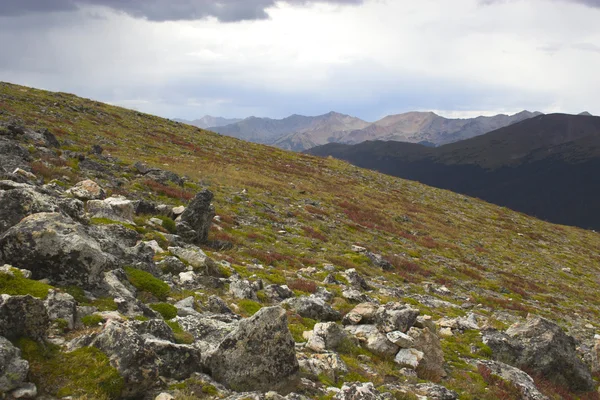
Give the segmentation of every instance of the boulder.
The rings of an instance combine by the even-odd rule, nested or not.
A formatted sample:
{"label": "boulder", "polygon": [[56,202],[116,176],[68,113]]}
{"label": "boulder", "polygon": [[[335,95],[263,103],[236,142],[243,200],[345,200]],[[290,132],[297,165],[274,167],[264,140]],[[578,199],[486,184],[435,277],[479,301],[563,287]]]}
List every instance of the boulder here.
{"label": "boulder", "polygon": [[91,180],[85,180],[78,183],[66,192],[70,194],[76,198],[83,201],[94,200],[102,200],[106,198],[106,194],[102,187],[95,182]]}
{"label": "boulder", "polygon": [[369,290],[371,289],[365,280],[356,270],[357,269],[352,268],[347,270],[343,273],[346,278],[351,286],[356,289],[361,290]]}
{"label": "boulder", "polygon": [[256,301],[258,300],[256,292],[257,292],[256,288],[247,280],[237,279],[230,281],[229,292],[234,298],[243,299],[248,299]]}
{"label": "boulder", "polygon": [[58,212],[60,211],[53,198],[29,188],[20,188],[11,190],[0,190],[0,234],[5,232],[11,227],[17,224],[25,217],[34,214],[42,212]]}
{"label": "boulder", "polygon": [[338,311],[334,309],[322,299],[312,295],[308,296],[302,296],[285,300],[282,304],[289,306],[293,310],[302,317],[314,319],[320,321],[336,321],[341,319],[341,315]]}
{"label": "boulder", "polygon": [[33,297],[29,295],[23,296],[11,296],[3,293],[0,297],[0,335],[10,339],[26,336],[38,340],[43,339],[49,326],[49,319],[47,311],[42,300]]}
{"label": "boulder", "polygon": [[211,203],[213,196],[212,192],[207,190],[203,190],[196,195],[190,202],[185,210],[178,219],[177,224],[177,233],[185,240],[191,243],[197,244],[201,244],[206,242],[208,238],[208,234],[215,214],[215,210]]}
{"label": "boulder", "polygon": [[416,349],[412,348],[402,349],[395,355],[394,361],[402,368],[406,368],[417,369],[421,362],[424,356],[424,353]]}
{"label": "boulder", "polygon": [[164,185],[171,183],[175,183],[179,186],[183,186],[184,180],[178,175],[170,171],[154,168],[146,171],[145,177],[149,178]]}
{"label": "boulder", "polygon": [[385,334],[389,341],[402,348],[409,348],[413,347],[415,343],[414,339],[410,336],[399,331],[393,331]]}
{"label": "boulder", "polygon": [[595,385],[589,369],[579,358],[576,352],[576,344],[574,338],[568,335],[556,324],[546,319],[537,316],[529,315],[524,323],[515,323],[504,333],[491,329],[484,331],[483,340],[492,350],[494,359],[501,362],[539,374],[558,384],[569,388],[573,391],[592,391]]}
{"label": "boulder", "polygon": [[484,373],[491,374],[511,383],[521,391],[521,400],[548,400],[548,397],[539,392],[532,378],[527,374],[521,370],[512,366],[500,362],[489,360],[478,360],[478,369]]}
{"label": "boulder", "polygon": [[207,302],[206,308],[211,312],[219,314],[234,314],[230,307],[219,297],[211,294]]}
{"label": "boulder", "polygon": [[364,383],[358,382],[354,382],[352,383],[344,383],[341,389],[333,398],[336,400],[383,400],[388,398],[384,397],[374,386],[371,382]]}
{"label": "boulder", "polygon": [[160,361],[158,365],[159,376],[169,377],[173,379],[182,380],[187,378],[194,373],[202,370],[201,353],[199,349],[190,345],[182,344],[176,344],[169,341],[155,338],[146,338],[144,342],[146,347],[152,350]]}
{"label": "boulder", "polygon": [[282,285],[272,284],[265,287],[265,294],[271,301],[276,302],[280,302],[286,299],[294,297],[294,292],[286,285]]}
{"label": "boulder", "polygon": [[168,274],[178,274],[187,270],[187,266],[180,260],[176,257],[168,256],[157,262],[156,263],[157,267],[160,268],[163,273]]}
{"label": "boulder", "polygon": [[413,339],[413,348],[419,350],[424,354],[423,358],[419,364],[419,372],[426,372],[428,376],[432,374],[439,377],[445,377],[446,373],[443,367],[444,365],[444,356],[439,337],[428,328],[422,329],[412,327],[408,332],[408,336]]}
{"label": "boulder", "polygon": [[398,303],[387,303],[387,304],[380,306],[377,311],[375,317],[376,323],[380,330],[386,333],[394,331],[407,332],[415,323],[419,314],[419,310],[404,304]]}
{"label": "boulder", "polygon": [[307,342],[306,347],[316,352],[323,352],[327,350],[335,350],[347,337],[347,333],[338,325],[334,322],[327,322],[323,323],[316,323]]}
{"label": "boulder", "polygon": [[0,337],[0,393],[7,392],[20,387],[24,382],[26,380],[29,369],[29,363],[21,358],[21,350],[12,345],[10,341],[3,337]]}
{"label": "boulder", "polygon": [[199,248],[195,246],[189,246],[185,248],[179,247],[168,247],[168,250],[175,256],[192,267],[194,271],[202,275],[208,276],[221,277],[221,273],[216,263]]}
{"label": "boulder", "polygon": [[37,398],[37,386],[33,383],[25,383],[20,387],[12,391],[9,396],[14,399],[33,399]]}
{"label": "boulder", "polygon": [[420,383],[413,386],[412,388],[415,394],[417,394],[431,400],[458,400],[459,396],[456,392],[438,384],[429,382],[427,383]]}
{"label": "boulder", "polygon": [[134,207],[133,202],[122,196],[114,196],[103,200],[91,200],[87,202],[87,211],[93,218],[102,218],[129,223],[133,223]]}
{"label": "boulder", "polygon": [[391,271],[395,269],[395,268],[390,262],[385,259],[384,259],[382,255],[373,253],[371,252],[367,252],[366,254],[369,259],[371,260],[374,265],[382,269],[387,271]]}
{"label": "boulder", "polygon": [[240,322],[238,328],[226,337],[209,357],[208,364],[211,374],[216,380],[237,391],[249,391],[258,390],[262,391],[273,390],[280,392],[288,392],[293,389],[298,379],[299,366],[295,353],[295,343],[288,328],[286,313],[282,307],[267,307],[260,310],[253,316]]}
{"label": "boulder", "polygon": [[48,278],[52,283],[65,286],[72,285],[89,288],[98,284],[102,279],[102,272],[110,268],[113,259],[104,253],[97,242],[87,234],[83,226],[75,222],[71,219],[58,213],[38,213],[25,218],[18,224],[12,227],[0,237],[0,253],[3,260],[17,267],[31,270],[34,279]]}
{"label": "boulder", "polygon": [[194,337],[195,341],[194,345],[202,350],[207,354],[215,350],[227,336],[236,330],[239,323],[236,316],[232,315],[205,314],[193,315],[179,316],[174,319],[180,326],[183,330],[188,332]]}
{"label": "boulder", "polygon": [[350,288],[351,289],[347,289],[342,292],[342,297],[349,301],[349,302],[360,303],[372,301],[373,299],[366,295],[360,292],[358,289]]}

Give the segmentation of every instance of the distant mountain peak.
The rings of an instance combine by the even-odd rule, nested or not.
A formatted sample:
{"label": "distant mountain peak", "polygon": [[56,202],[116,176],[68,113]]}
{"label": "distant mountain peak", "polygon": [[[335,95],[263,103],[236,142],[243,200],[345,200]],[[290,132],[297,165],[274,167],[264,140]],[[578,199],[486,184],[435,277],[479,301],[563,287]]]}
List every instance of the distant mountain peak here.
{"label": "distant mountain peak", "polygon": [[587,111],[583,111],[585,112],[581,112],[580,114],[577,115],[584,116],[593,116],[592,114]]}

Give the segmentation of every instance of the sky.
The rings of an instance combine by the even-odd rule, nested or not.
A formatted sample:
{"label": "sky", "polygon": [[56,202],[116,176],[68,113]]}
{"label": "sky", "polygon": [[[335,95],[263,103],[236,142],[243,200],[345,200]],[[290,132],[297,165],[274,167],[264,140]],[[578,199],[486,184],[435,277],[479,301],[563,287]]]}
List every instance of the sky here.
{"label": "sky", "polygon": [[335,111],[374,121],[384,116],[414,110],[431,110],[448,117],[466,117],[517,112],[524,109],[532,111],[600,114],[600,0],[296,0],[283,2],[274,0],[0,0],[0,81],[74,94],[170,118],[196,119],[206,115],[243,118],[249,116],[280,118],[293,114],[318,115]]}

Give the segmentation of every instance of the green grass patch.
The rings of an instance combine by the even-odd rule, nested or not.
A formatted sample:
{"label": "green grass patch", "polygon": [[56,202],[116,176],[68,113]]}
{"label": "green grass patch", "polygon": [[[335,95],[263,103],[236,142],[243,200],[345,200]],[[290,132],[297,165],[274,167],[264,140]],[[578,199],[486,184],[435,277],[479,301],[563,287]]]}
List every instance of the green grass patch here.
{"label": "green grass patch", "polygon": [[116,369],[110,365],[108,357],[98,349],[90,347],[82,348],[69,353],[62,353],[58,347],[50,344],[43,345],[24,338],[17,341],[17,345],[22,351],[22,355],[30,364],[29,378],[38,388],[40,392],[59,397],[72,396],[76,398],[84,397],[104,400],[119,399],[125,382]]}
{"label": "green grass patch", "polygon": [[148,292],[160,300],[165,301],[170,292],[170,288],[168,284],[147,272],[131,267],[125,267],[125,269],[129,282],[137,289],[143,292]]}
{"label": "green grass patch", "polygon": [[238,305],[241,311],[244,316],[251,316],[253,315],[260,310],[263,306],[258,302],[251,300],[247,299],[243,299],[239,301]]}
{"label": "green grass patch", "polygon": [[102,323],[104,320],[100,315],[94,314],[90,314],[92,315],[88,315],[81,318],[82,324],[87,327],[95,327]]}
{"label": "green grass patch", "polygon": [[24,278],[22,273],[17,269],[12,269],[13,275],[6,273],[0,273],[0,293],[11,295],[30,295],[42,299],[46,298],[50,289],[53,287],[41,282],[25,278]]}
{"label": "green grass patch", "polygon": [[160,314],[165,320],[169,320],[175,318],[177,315],[177,309],[174,305],[167,303],[154,303],[149,305],[152,309]]}
{"label": "green grass patch", "polygon": [[193,335],[186,331],[182,329],[180,325],[175,321],[165,321],[171,328],[174,334],[177,343],[182,344],[189,344],[193,343],[195,339],[194,339]]}
{"label": "green grass patch", "polygon": [[174,220],[166,216],[159,216],[155,218],[161,219],[162,223],[162,227],[170,233],[175,234],[177,230],[176,228],[176,224]]}

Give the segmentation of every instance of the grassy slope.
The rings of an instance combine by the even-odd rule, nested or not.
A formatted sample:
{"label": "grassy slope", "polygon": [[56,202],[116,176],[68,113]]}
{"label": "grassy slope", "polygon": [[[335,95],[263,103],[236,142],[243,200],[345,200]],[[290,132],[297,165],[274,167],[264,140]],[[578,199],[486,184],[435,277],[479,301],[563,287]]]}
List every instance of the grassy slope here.
{"label": "grassy slope", "polygon": [[[0,121],[18,117],[29,127],[50,129],[61,141],[72,141],[68,149],[87,151],[92,144],[101,144],[107,152],[128,164],[140,160],[187,176],[216,193],[214,203],[221,218],[220,227],[212,232],[213,237],[234,241],[234,248],[211,256],[231,261],[242,274],[256,274],[274,282],[281,282],[300,268],[332,263],[341,269],[354,267],[367,276],[407,289],[413,294],[424,293],[420,282],[427,280],[444,284],[455,293],[470,297],[473,303],[492,307],[480,312],[491,316],[493,308],[524,316],[529,310],[549,317],[567,327],[578,328],[587,323],[600,325],[598,280],[600,271],[600,236],[594,232],[551,224],[471,198],[358,168],[337,160],[318,158],[245,142],[160,118],[60,93],[53,93],[7,84],[0,84]],[[391,258],[398,270],[385,273],[369,264],[366,258],[350,251],[354,243]],[[146,189],[139,182],[130,179],[122,191],[129,194]],[[422,310],[438,316],[464,312],[445,309],[428,310]],[[274,269],[253,270],[243,265],[257,261]],[[156,199],[176,204],[180,202],[176,195]],[[47,172],[48,177],[61,176],[60,171]],[[447,297],[449,301],[459,304],[465,300]],[[561,268],[571,268],[571,273],[562,272]],[[449,384],[460,389],[460,383]]]}

